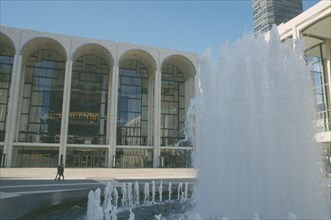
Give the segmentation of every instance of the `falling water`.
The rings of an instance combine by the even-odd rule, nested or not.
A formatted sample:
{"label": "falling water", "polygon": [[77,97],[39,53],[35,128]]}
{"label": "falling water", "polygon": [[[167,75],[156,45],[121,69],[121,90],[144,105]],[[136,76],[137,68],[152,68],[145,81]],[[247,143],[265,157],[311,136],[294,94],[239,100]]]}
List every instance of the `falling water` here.
{"label": "falling water", "polygon": [[127,183],[127,195],[128,203],[129,207],[132,207],[133,203],[133,196],[132,187],[132,183],[130,182],[131,183]]}
{"label": "falling water", "polygon": [[112,196],[113,188],[111,183],[108,183],[106,187],[105,188],[104,195],[104,199],[103,208],[105,219],[110,219],[110,215],[109,214],[112,210]]}
{"label": "falling water", "polygon": [[186,201],[188,198],[188,182],[185,183],[184,197],[184,201]]}
{"label": "falling water", "polygon": [[225,44],[221,47],[219,60],[213,63],[208,53],[203,57],[200,76],[202,89],[200,117],[200,135],[198,155],[199,179],[197,205],[197,210],[202,218],[217,219],[224,217],[231,219],[254,219],[254,212],[261,218],[288,219],[292,212],[300,219],[312,219],[329,218],[328,210],[329,205],[327,189],[322,187],[321,178],[318,172],[319,151],[314,140],[313,111],[313,102],[308,68],[303,58],[299,43],[292,50],[292,44],[280,42],[277,31],[274,29],[267,40],[262,36],[255,37],[251,35],[247,35],[235,42]]}
{"label": "falling water", "polygon": [[177,196],[177,200],[181,200],[182,196],[181,198],[182,194],[182,183],[179,183],[178,185]]}
{"label": "falling water", "polygon": [[122,207],[126,207],[127,201],[127,192],[126,183],[122,183],[121,189],[122,197],[121,201],[122,203]]}
{"label": "falling water", "polygon": [[168,201],[171,201],[172,188],[172,184],[173,183],[169,182],[168,189],[168,195],[169,193],[168,197]]}
{"label": "falling water", "polygon": [[140,197],[139,193],[140,195],[139,189],[139,185],[137,181],[136,180],[134,187],[134,193],[135,197],[134,198],[135,204],[137,207],[140,203]]}
{"label": "falling water", "polygon": [[[159,201],[156,201],[155,196],[155,182],[153,179],[152,184],[152,193],[154,194],[152,202],[149,201],[149,183],[144,183],[144,194],[145,196],[144,201],[140,206],[140,201],[136,201],[140,192],[137,180],[134,185],[134,193],[132,190],[132,183],[121,183],[121,191],[122,203],[120,207],[117,206],[119,197],[117,189],[110,183],[107,184],[104,190],[104,199],[101,207],[101,191],[99,187],[95,191],[91,190],[88,196],[88,201],[86,217],[83,219],[92,220],[96,219],[107,220],[114,220],[118,219],[117,215],[127,211],[129,212],[129,220],[134,220],[137,212],[139,220],[145,214],[149,215],[149,219],[151,213],[157,219],[166,219],[161,216],[170,216],[170,219],[180,219],[184,216],[188,217],[188,213],[192,212],[194,219],[199,219],[191,209],[193,206],[195,197],[188,198],[188,182],[185,183],[185,188],[183,192],[183,183],[179,183],[179,188],[180,192],[178,195],[178,200],[171,200],[170,195],[169,200],[162,202],[163,184],[163,180],[160,181],[159,189]],[[172,183],[169,181],[169,196],[171,193],[171,189]],[[119,218],[123,220],[123,215],[119,217]],[[154,213],[159,213],[155,215]],[[192,194],[192,196],[196,193]],[[189,212],[185,211],[189,210]]]}
{"label": "falling water", "polygon": [[163,188],[163,181],[161,180],[159,187],[159,201],[161,204],[162,200]]}
{"label": "falling water", "polygon": [[152,184],[152,204],[156,203],[155,202],[155,183],[153,179]]}
{"label": "falling water", "polygon": [[114,206],[117,207],[118,207],[118,198],[119,200],[118,190],[115,188],[113,188],[114,203]]}
{"label": "falling water", "polygon": [[147,204],[149,201],[149,183],[145,183],[144,188],[144,204]]}
{"label": "falling water", "polygon": [[101,192],[100,188],[99,188],[94,191],[90,191],[88,195],[88,204],[87,215],[87,219],[92,219],[94,218],[99,219],[103,219],[103,214],[104,216],[103,209],[100,205],[100,198]]}

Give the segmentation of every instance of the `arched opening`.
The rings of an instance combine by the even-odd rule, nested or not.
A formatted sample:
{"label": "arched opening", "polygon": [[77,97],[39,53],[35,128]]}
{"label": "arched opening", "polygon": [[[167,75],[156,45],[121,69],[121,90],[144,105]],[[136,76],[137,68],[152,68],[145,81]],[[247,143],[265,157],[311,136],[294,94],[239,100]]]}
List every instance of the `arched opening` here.
{"label": "arched opening", "polygon": [[196,73],[193,64],[185,57],[177,55],[174,55],[167,58],[163,63],[161,77],[161,157],[163,158],[165,167],[187,167],[191,165],[191,151],[192,153],[191,143],[187,140],[185,140],[185,127],[186,115],[190,102],[191,98],[193,98],[195,82],[194,77]]}
{"label": "arched opening", "polygon": [[22,97],[21,114],[20,121],[19,140],[20,142],[41,143],[59,143],[60,138],[61,120],[62,110],[63,94],[65,67],[65,61],[64,57],[56,51],[49,49],[39,49],[30,55],[25,63],[24,74],[24,83]]}
{"label": "arched opening", "polygon": [[[8,108],[9,94],[11,82],[14,57],[15,53],[13,44],[12,43],[8,37],[1,33],[0,34],[0,142],[4,142],[5,138],[5,130]],[[0,151],[0,155],[2,155],[3,150],[3,146]]]}
{"label": "arched opening", "polygon": [[11,81],[12,75],[13,66],[15,51],[14,46],[10,39],[4,34],[0,33],[0,163],[1,167],[5,161],[4,148],[4,144],[2,144],[5,141],[6,127],[8,111],[8,106],[10,94]]}
{"label": "arched opening", "polygon": [[124,145],[143,146],[147,145],[147,140],[148,118],[147,114],[148,106],[148,89],[149,85],[148,80],[148,74],[144,64],[134,60],[125,60],[120,65],[119,80],[118,109],[117,132],[117,145]]}
{"label": "arched opening", "polygon": [[105,144],[106,138],[107,103],[108,97],[108,85],[110,68],[102,57],[91,54],[84,55],[75,60],[73,64],[72,72],[69,119],[68,140],[68,144]]}
{"label": "arched opening", "polygon": [[20,116],[19,121],[18,141],[26,144],[13,147],[13,166],[26,167],[53,167],[57,165],[61,128],[63,97],[66,56],[65,50],[61,44],[54,40],[49,38],[36,38],[27,43],[22,50],[23,61],[22,72],[22,83],[20,87],[21,101],[19,105]]}
{"label": "arched opening", "polygon": [[151,133],[152,109],[153,76],[156,68],[155,62],[151,56],[144,51],[138,50],[132,50],[124,54],[120,61],[119,70],[118,95],[116,141],[117,146],[116,153],[116,167],[152,167],[152,149],[149,147],[152,143]]}
{"label": "arched opening", "polygon": [[[110,86],[109,84],[111,77],[111,66],[113,62],[111,55],[107,50],[99,45],[93,44],[88,44],[79,48],[74,55],[71,84],[69,119],[69,123],[67,141],[68,144],[66,156],[66,167],[104,167],[106,163],[106,155],[108,151],[101,145],[106,145],[107,133],[107,123],[109,123],[107,118],[108,106],[108,99]],[[86,147],[82,148],[83,144]]]}

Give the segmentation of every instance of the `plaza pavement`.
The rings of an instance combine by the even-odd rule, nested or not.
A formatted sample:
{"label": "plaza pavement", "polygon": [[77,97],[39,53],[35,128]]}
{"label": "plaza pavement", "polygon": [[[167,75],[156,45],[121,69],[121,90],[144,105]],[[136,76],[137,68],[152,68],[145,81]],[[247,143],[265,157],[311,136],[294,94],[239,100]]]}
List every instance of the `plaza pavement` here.
{"label": "plaza pavement", "polygon": [[[192,179],[196,178],[196,170],[189,168],[145,168],[137,169],[115,168],[65,168],[64,173],[65,179],[70,180],[76,179],[107,180],[121,180],[138,179],[136,180],[145,179]],[[0,180],[22,180],[27,179],[34,180],[41,179],[45,180],[48,179],[53,180],[57,172],[57,168],[0,168]]]}
{"label": "plaza pavement", "polygon": [[[140,186],[140,190],[143,190],[143,186],[145,182],[151,182],[155,180],[155,184],[160,184],[162,179],[164,185],[170,183],[174,183],[174,187],[181,182],[188,182],[193,185],[196,180],[196,170],[192,169],[176,168],[171,169],[167,168],[126,169],[122,168],[65,168],[64,173],[65,181],[54,180],[57,172],[57,168],[0,168],[0,219],[17,219],[29,213],[33,213],[51,206],[62,204],[80,198],[87,198],[88,192],[99,188],[103,189],[107,183],[111,183],[113,187],[121,187],[123,182],[132,182],[137,181]],[[30,217],[23,217],[23,219],[30,219]]]}

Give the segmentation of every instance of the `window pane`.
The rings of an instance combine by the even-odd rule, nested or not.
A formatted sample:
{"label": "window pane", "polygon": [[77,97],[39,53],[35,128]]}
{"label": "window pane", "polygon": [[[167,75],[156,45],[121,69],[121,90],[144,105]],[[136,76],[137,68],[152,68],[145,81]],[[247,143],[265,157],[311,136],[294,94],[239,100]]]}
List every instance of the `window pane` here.
{"label": "window pane", "polygon": [[73,64],[73,68],[71,90],[70,111],[68,135],[68,140],[66,141],[70,144],[74,143],[83,144],[105,144],[106,126],[108,125],[104,119],[107,114],[108,86],[108,80],[109,68],[101,57],[94,55],[84,55],[77,59]]}
{"label": "window pane", "polygon": [[7,112],[7,108],[9,93],[10,86],[11,82],[12,72],[13,63],[14,51],[12,48],[0,41],[0,126],[0,142],[4,142],[5,132],[5,128]]}
{"label": "window pane", "polygon": [[163,65],[162,70],[161,108],[161,146],[171,146],[178,142],[179,140],[183,138],[180,131],[179,122],[184,122],[185,118],[182,116],[185,111],[185,85],[184,76],[180,69],[174,65],[168,64],[167,65]]}
{"label": "window pane", "polygon": [[55,138],[60,135],[60,129],[62,109],[62,99],[64,79],[64,74],[57,74],[60,72],[64,73],[64,69],[60,70],[54,68],[65,67],[63,58],[56,51],[41,49],[32,54],[29,58],[24,69],[25,71],[25,78],[23,95],[21,112],[20,141],[26,142],[47,143],[58,143],[60,138]]}
{"label": "window pane", "polygon": [[[117,145],[146,145],[146,137],[148,128],[147,129],[148,122],[147,124],[148,116],[147,118],[148,95],[148,75],[145,68],[142,63],[138,62],[134,60],[128,60],[121,62],[120,67],[119,83],[119,87],[118,108],[120,117],[118,118],[117,129]],[[125,123],[123,123],[124,115],[128,117]],[[144,109],[142,112],[142,107]]]}

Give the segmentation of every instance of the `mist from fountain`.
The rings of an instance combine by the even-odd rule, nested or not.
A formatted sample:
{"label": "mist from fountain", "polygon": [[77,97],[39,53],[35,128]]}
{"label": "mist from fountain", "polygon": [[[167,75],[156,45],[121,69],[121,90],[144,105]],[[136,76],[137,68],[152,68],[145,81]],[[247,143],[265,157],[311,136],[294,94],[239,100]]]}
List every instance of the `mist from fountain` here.
{"label": "mist from fountain", "polygon": [[322,187],[322,179],[319,173],[319,148],[314,139],[315,130],[313,124],[314,117],[313,100],[309,70],[303,58],[300,42],[296,43],[294,51],[291,43],[281,43],[274,27],[267,40],[264,36],[245,35],[240,39],[232,43],[226,43],[221,46],[219,60],[212,61],[210,50],[202,57],[200,77],[202,94],[197,101],[201,107],[198,120],[200,124],[197,155],[198,181],[196,201],[197,211],[203,219],[220,219],[226,217],[230,219],[252,219],[257,216],[262,219],[268,218],[285,219],[295,216],[299,219],[318,219],[331,217],[328,208],[330,204],[326,187]]}

